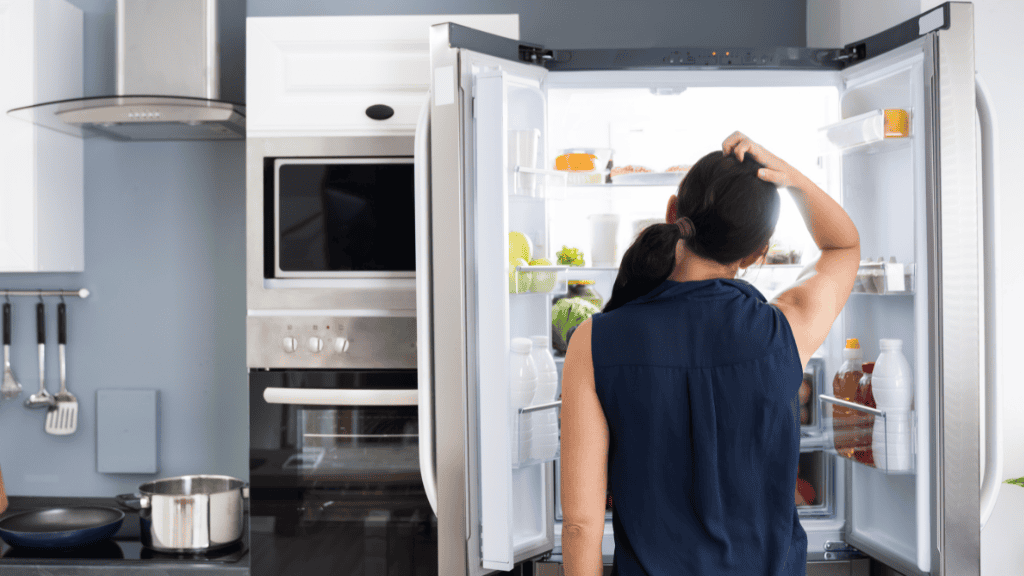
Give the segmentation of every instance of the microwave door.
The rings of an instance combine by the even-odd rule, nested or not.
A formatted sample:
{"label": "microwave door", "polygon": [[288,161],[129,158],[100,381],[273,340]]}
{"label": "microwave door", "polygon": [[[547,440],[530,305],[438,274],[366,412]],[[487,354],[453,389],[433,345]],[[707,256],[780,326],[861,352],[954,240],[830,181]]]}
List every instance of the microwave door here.
{"label": "microwave door", "polygon": [[[901,338],[915,379],[913,420],[917,427],[908,466],[894,465],[887,472],[848,461],[847,541],[857,549],[905,574],[979,574],[980,527],[978,378],[979,372],[979,194],[976,183],[975,91],[972,5],[952,2],[876,36],[850,45],[847,52],[863,60],[845,67],[840,94],[842,117],[848,119],[883,109],[903,109],[909,111],[909,136],[852,147],[841,151],[843,204],[860,230],[863,258],[895,255],[900,264],[913,264],[913,274],[893,279],[904,295],[852,295],[833,334],[831,348],[838,351],[842,334],[863,336],[876,353],[879,338]],[[901,452],[893,445],[887,449],[894,463]],[[913,285],[898,286],[907,277],[913,277]]]}
{"label": "microwave door", "polygon": [[273,220],[274,250],[274,273],[276,278],[411,278],[415,275],[414,190],[414,167],[412,158],[378,157],[374,158],[279,158],[274,161],[274,216]]}

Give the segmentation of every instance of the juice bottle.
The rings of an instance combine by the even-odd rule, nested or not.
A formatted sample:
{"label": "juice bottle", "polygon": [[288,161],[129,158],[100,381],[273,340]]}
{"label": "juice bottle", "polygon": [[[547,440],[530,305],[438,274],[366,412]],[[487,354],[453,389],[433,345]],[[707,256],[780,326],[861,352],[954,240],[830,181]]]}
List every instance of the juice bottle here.
{"label": "juice bottle", "polygon": [[[854,459],[869,466],[874,464],[872,448],[872,432],[875,418],[872,414],[861,413],[858,425],[857,445],[854,450]],[[871,408],[876,408],[871,386],[872,374],[875,365],[874,361],[862,364],[862,370],[864,374],[859,383],[855,398],[855,402]]]}
{"label": "juice bottle", "polygon": [[[854,338],[848,338],[843,353],[844,361],[836,375],[833,382],[833,389],[834,397],[851,402],[854,402],[859,382],[863,375],[862,369],[862,355],[858,339]],[[839,406],[833,405],[833,427],[835,448],[840,455],[847,458],[853,458],[858,414],[855,410]]]}

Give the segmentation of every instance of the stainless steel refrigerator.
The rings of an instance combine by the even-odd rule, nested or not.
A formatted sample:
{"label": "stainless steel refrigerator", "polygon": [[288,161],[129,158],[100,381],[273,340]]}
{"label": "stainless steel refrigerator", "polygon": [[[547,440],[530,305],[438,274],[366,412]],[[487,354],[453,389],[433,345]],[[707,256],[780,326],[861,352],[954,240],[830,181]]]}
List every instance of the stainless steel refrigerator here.
{"label": "stainless steel refrigerator", "polygon": [[[551,333],[552,298],[583,278],[610,285],[616,266],[532,266],[508,261],[509,232],[520,231],[532,239],[533,256],[553,260],[575,218],[595,206],[633,206],[657,195],[662,207],[676,184],[654,178],[638,183],[607,182],[606,174],[582,182],[555,168],[554,159],[575,131],[594,133],[586,118],[574,118],[573,101],[601,96],[642,108],[647,99],[711,90],[812,90],[823,111],[812,119],[821,140],[817,167],[825,190],[841,201],[859,228],[865,260],[853,295],[809,368],[813,413],[802,430],[802,445],[819,497],[800,511],[809,539],[809,560],[839,562],[862,553],[909,575],[979,574],[982,498],[980,397],[984,390],[982,317],[993,327],[992,299],[982,309],[986,258],[992,255],[982,215],[992,196],[980,182],[974,64],[973,9],[970,3],[948,3],[863,41],[833,49],[720,46],[635,49],[551,49],[448,24],[435,25],[431,32],[431,92],[417,131],[417,316],[421,471],[438,518],[439,574],[485,574],[560,553],[561,514],[557,494],[557,455],[538,456],[521,446],[520,423],[557,406],[523,410],[512,402],[509,370],[511,338]],[[830,382],[840,364],[844,338],[860,337],[867,361],[875,359],[879,338],[901,338],[914,375],[911,457],[906,467],[868,465],[837,455]],[[893,108],[905,112],[905,133],[896,138],[865,136]],[[798,111],[787,116],[765,109],[780,130],[807,123]],[[608,114],[593,122],[610,135],[618,122]],[[686,108],[684,98],[680,111],[695,118],[724,112]],[[992,465],[984,478],[986,499],[994,498]],[[603,550],[609,559],[613,549],[609,519]],[[784,267],[765,266],[765,275],[785,274]],[[521,133],[532,134],[524,157]],[[992,132],[983,113],[981,136]],[[622,231],[619,254],[630,236]]]}

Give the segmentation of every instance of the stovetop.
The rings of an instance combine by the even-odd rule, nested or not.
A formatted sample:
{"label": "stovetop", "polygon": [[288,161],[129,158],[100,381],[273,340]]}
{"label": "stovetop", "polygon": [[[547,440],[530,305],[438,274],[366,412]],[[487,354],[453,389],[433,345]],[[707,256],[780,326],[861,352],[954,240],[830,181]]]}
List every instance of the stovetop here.
{"label": "stovetop", "polygon": [[10,561],[25,561],[32,564],[47,560],[54,561],[72,561],[76,563],[101,560],[149,561],[180,563],[236,563],[248,553],[248,547],[242,541],[228,547],[202,554],[171,554],[158,552],[145,548],[139,540],[108,539],[92,544],[73,548],[59,549],[35,549],[9,546],[5,542],[0,548],[0,562]]}
{"label": "stovetop", "polygon": [[[110,539],[79,547],[60,549],[38,549],[13,547],[0,539],[0,564],[39,564],[108,565],[112,564],[177,565],[183,566],[248,564],[249,541],[248,530],[243,531],[243,540],[230,546],[198,554],[173,554],[158,552],[144,547],[139,539],[140,529],[138,514],[125,510],[125,519],[120,530]],[[93,498],[57,498],[11,497],[9,509],[0,517],[39,508],[75,506],[105,506],[120,508],[113,499]]]}

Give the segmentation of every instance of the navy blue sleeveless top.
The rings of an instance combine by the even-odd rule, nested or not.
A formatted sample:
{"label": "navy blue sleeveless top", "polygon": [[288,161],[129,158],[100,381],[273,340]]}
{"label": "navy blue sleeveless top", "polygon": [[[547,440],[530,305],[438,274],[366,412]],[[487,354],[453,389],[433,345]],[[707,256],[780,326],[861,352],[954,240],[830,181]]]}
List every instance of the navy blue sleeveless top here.
{"label": "navy blue sleeveless top", "polygon": [[718,279],[683,283],[667,281],[647,295],[610,312],[593,315],[592,350],[596,389],[610,432],[608,479],[613,502],[614,574],[621,576],[798,576],[806,574],[807,537],[800,524],[794,498],[799,452],[799,415],[797,397],[803,370],[789,323],[755,288],[743,281]]}

